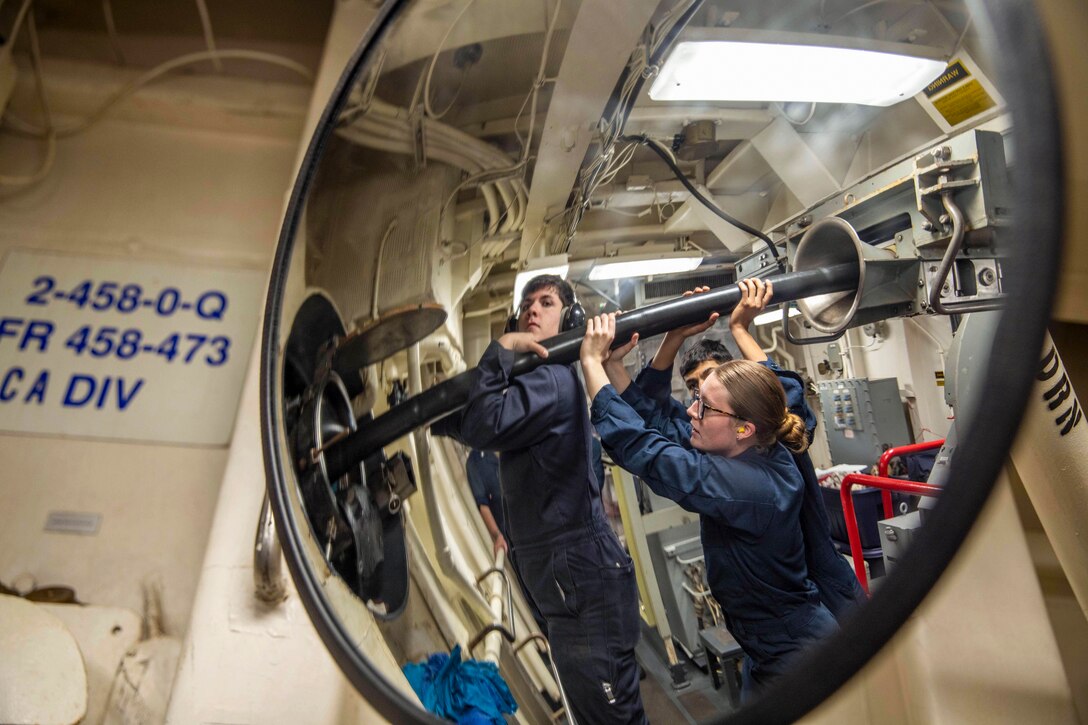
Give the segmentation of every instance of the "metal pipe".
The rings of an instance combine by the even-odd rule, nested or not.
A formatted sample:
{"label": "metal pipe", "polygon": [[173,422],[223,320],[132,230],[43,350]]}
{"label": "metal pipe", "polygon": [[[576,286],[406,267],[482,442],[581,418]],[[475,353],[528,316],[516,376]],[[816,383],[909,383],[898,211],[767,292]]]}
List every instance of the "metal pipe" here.
{"label": "metal pipe", "polygon": [[384,256],[386,245],[392,233],[397,228],[397,219],[395,216],[388,225],[381,239],[375,267],[374,282],[373,280],[372,320],[379,320],[379,293],[381,274],[382,261]]}
{"label": "metal pipe", "polygon": [[514,646],[514,652],[517,653],[530,642],[537,641],[543,644],[556,683],[559,689],[559,693],[560,699],[563,705],[564,713],[570,725],[577,725],[564,688],[561,682],[554,658],[551,652],[550,643],[544,635],[539,633],[534,633],[529,635],[519,643]]}
{"label": "metal pipe", "polygon": [[406,542],[411,563],[410,572],[413,580],[419,588],[439,630],[445,639],[448,645],[459,644],[465,649],[469,640],[469,634],[458,612],[443,588],[432,566],[419,533],[411,517],[405,514]]}
{"label": "metal pipe", "polygon": [[[899,457],[940,447],[944,445],[946,439],[899,446],[887,449],[881,456],[878,462],[878,475],[885,478],[889,477],[888,471],[891,460]],[[885,518],[891,518],[894,514],[891,492],[885,489],[882,493],[882,498]]]}
{"label": "metal pipe", "polygon": [[281,547],[278,539],[267,493],[263,499],[256,535],[254,554],[254,576],[255,592],[258,599],[271,604],[279,604],[286,596],[286,580],[282,571]]}
{"label": "metal pipe", "polygon": [[963,314],[974,312],[1002,309],[1003,305],[1000,300],[980,300],[956,302],[945,304],[940,301],[941,293],[963,242],[966,231],[966,221],[963,213],[951,198],[951,192],[947,191],[941,193],[942,202],[952,221],[953,229],[952,236],[940,264],[929,293],[929,305],[936,312],[943,315]]}
{"label": "metal pipe", "polygon": [[868,580],[865,570],[864,559],[852,496],[850,490],[856,484],[887,490],[932,496],[941,494],[942,488],[922,483],[855,473],[850,473],[843,478],[840,489],[840,497],[856,574],[863,589],[869,594]]}
{"label": "metal pipe", "polygon": [[[326,450],[325,458],[330,478],[334,480],[374,452],[419,427],[428,425],[465,405],[474,380],[474,370],[470,370],[430,388],[393,408]],[[615,348],[624,343],[637,331],[644,339],[678,327],[704,321],[713,310],[725,317],[740,302],[741,292],[737,285],[727,285],[702,294],[668,300],[625,313],[617,319]],[[858,264],[845,264],[784,274],[772,278],[776,298],[781,301],[790,301],[814,295],[857,289]],[[578,360],[584,328],[576,328],[542,342],[549,355],[545,360],[532,353],[520,354],[515,361],[511,375],[516,376],[531,371],[543,363],[568,364]]]}
{"label": "metal pipe", "polygon": [[[436,439],[429,437],[430,453],[434,468],[431,479],[435,489],[433,496],[439,509],[455,515],[460,514],[475,521],[447,519],[454,531],[463,533],[473,529],[470,523],[481,522],[468,485],[453,485],[457,474],[451,461],[458,458],[452,454],[451,439],[440,437]],[[553,679],[553,675],[535,651],[521,654],[521,662],[528,670],[530,679],[538,690],[545,690],[553,700],[559,698],[559,686]],[[510,630],[515,633],[520,630],[531,630],[535,625],[528,606],[523,599],[518,601],[515,609],[514,597],[518,594],[508,582],[507,591],[511,619],[509,625]],[[480,571],[478,547],[464,545],[470,543],[462,541],[461,551],[465,566],[473,571]],[[486,557],[489,563],[493,562],[490,553],[492,549],[490,539],[486,539]],[[463,506],[452,506],[459,496],[463,498]],[[489,617],[479,614],[479,622],[492,621]],[[463,643],[467,643],[472,633],[466,633]],[[412,441],[425,431],[412,436]],[[509,564],[505,564],[505,571],[509,571]],[[463,468],[459,468],[462,476]]]}
{"label": "metal pipe", "polygon": [[[487,594],[492,616],[494,622],[505,623],[504,610],[504,593],[506,602],[505,611],[509,617],[509,630],[512,642],[516,638],[516,634],[511,589],[505,571],[505,551],[501,549],[496,553],[494,566],[482,574],[477,580],[477,585],[483,588],[483,581],[493,574],[500,575],[489,583]],[[498,664],[501,641],[501,635],[496,630],[484,638],[484,660]]]}

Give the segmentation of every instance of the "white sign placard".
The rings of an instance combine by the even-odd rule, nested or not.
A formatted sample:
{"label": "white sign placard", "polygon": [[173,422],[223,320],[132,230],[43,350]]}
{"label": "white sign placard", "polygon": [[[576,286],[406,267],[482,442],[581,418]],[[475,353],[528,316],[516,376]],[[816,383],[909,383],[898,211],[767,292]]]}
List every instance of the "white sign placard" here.
{"label": "white sign placard", "polygon": [[228,444],[257,325],[265,276],[262,272],[22,250],[9,251],[0,270],[0,430],[152,442],[215,445]]}

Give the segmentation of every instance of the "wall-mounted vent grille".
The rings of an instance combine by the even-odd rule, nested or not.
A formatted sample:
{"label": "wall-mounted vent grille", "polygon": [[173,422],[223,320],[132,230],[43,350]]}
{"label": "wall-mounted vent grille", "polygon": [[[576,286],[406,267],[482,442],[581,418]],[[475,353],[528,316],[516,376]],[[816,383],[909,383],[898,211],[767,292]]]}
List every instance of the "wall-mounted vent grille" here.
{"label": "wall-mounted vent grille", "polygon": [[677,297],[696,286],[707,286],[713,288],[733,283],[735,281],[733,273],[729,271],[714,271],[708,273],[658,280],[647,281],[643,283],[643,296],[646,303],[657,300]]}

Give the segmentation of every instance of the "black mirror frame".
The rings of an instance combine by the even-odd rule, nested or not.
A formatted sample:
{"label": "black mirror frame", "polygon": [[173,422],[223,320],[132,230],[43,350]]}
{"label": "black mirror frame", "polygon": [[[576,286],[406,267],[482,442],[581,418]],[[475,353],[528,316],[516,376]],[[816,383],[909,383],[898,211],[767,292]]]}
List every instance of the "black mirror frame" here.
{"label": "black mirror frame", "polygon": [[[839,689],[887,643],[925,597],[955,555],[986,502],[1012,443],[1035,376],[1058,276],[1063,208],[1061,131],[1045,34],[1033,2],[1026,0],[990,0],[972,3],[974,16],[988,19],[997,48],[1016,48],[1015,57],[997,52],[1002,90],[1012,113],[1016,165],[1014,239],[1032,239],[1031,249],[1019,243],[1008,264],[1007,290],[1013,303],[1003,312],[993,348],[1002,352],[1001,364],[988,366],[976,418],[995,422],[991,427],[966,431],[952,466],[951,479],[958,482],[945,493],[915,546],[867,605],[858,612],[845,629],[808,654],[754,702],[718,721],[732,724],[793,722],[809,712]],[[442,723],[401,692],[358,650],[322,590],[317,574],[304,554],[302,537],[309,527],[295,517],[288,499],[292,476],[281,460],[278,441],[282,408],[278,398],[281,360],[278,350],[284,286],[298,224],[316,168],[352,83],[373,55],[374,45],[410,0],[390,0],[381,7],[340,78],[310,142],[289,201],[274,260],[264,315],[260,368],[261,433],[268,491],[286,561],[301,599],[320,636],[346,677],[372,707],[392,722]]]}

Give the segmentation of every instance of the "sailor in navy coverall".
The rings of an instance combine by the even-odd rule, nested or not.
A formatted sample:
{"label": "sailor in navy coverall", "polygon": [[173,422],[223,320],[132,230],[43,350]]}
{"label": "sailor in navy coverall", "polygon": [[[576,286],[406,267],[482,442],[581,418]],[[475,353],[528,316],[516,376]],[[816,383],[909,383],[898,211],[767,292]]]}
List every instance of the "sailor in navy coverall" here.
{"label": "sailor in navy coverall", "polygon": [[[743,360],[726,362],[702,382],[700,396],[686,411],[689,423],[678,419],[674,409],[645,397],[619,364],[604,364],[620,360],[638,338],[608,353],[615,331],[615,315],[603,315],[589,321],[581,355],[586,386],[592,397],[592,420],[606,449],[621,466],[642,478],[654,491],[699,514],[709,587],[722,608],[728,629],[746,653],[742,685],[742,701],[781,672],[805,646],[836,631],[837,624],[807,574],[804,543],[799,522],[805,483],[790,451],[780,440],[798,451],[808,446],[803,422],[785,409],[785,395],[773,372],[759,364]],[[676,438],[686,429],[687,445]]]}
{"label": "sailor in navy coverall", "polygon": [[[822,601],[840,623],[867,598],[854,572],[835,547],[830,531],[830,523],[813,464],[807,451],[794,456],[804,479],[805,487],[800,518],[809,577],[817,587]],[[785,393],[788,410],[803,420],[810,442],[817,423],[817,418],[804,399],[804,382],[796,372],[782,369],[767,356],[747,329],[755,318],[773,298],[773,284],[759,279],[744,279],[737,282],[742,297],[730,316],[729,329],[744,358],[766,366],[777,375]],[[684,406],[671,397],[672,363],[684,339],[703,332],[713,325],[719,315],[712,313],[706,322],[672,330],[666,335],[653,359],[636,377],[637,387],[650,398],[669,407],[682,426],[689,427]],[[703,378],[724,361],[700,355],[697,348],[685,354],[682,374],[689,390],[696,394]],[[674,438],[687,445],[687,433],[680,432]],[[696,288],[695,295],[710,288]]]}
{"label": "sailor in navy coverall", "polygon": [[436,424],[434,432],[453,435],[476,449],[500,451],[500,478],[513,562],[520,578],[545,619],[552,655],[575,718],[581,724],[646,722],[639,690],[639,669],[633,652],[639,637],[640,618],[633,564],[605,519],[592,463],[591,432],[584,390],[572,365],[544,365],[514,378],[510,374],[517,352],[534,352],[546,358],[547,352],[538,342],[558,334],[561,309],[574,301],[569,285],[559,277],[548,275],[531,279],[523,294],[516,333],[507,333],[489,345],[476,368],[476,377],[457,430],[448,417]]}

